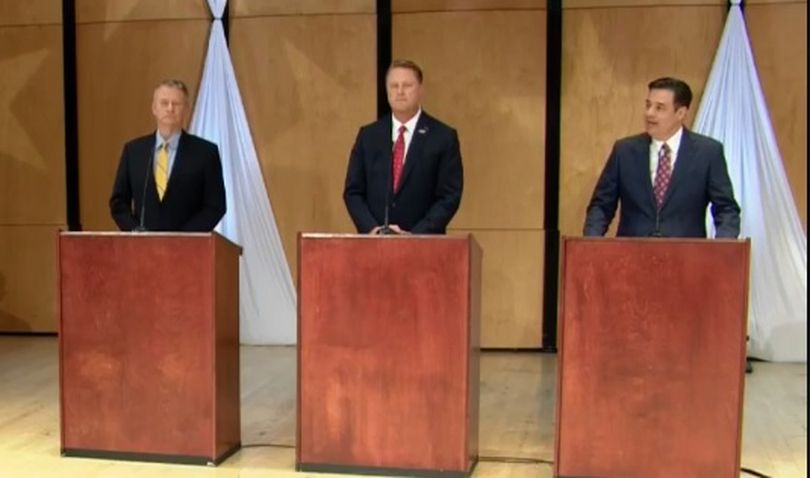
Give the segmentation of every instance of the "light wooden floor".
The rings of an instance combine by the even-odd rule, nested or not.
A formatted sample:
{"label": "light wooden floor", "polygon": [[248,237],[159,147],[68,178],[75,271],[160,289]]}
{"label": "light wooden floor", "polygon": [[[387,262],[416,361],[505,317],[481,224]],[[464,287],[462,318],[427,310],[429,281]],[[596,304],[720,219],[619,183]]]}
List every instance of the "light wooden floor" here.
{"label": "light wooden floor", "polygon": [[[59,457],[57,340],[52,337],[18,337],[0,336],[0,478],[57,477],[165,477],[242,478],[308,476],[324,478],[340,475],[294,473],[295,393],[295,349],[290,347],[242,347],[242,450],[217,468],[112,461]],[[482,356],[481,393],[480,454],[482,458],[474,474],[474,478],[543,478],[552,476],[551,464],[536,461],[553,459],[554,389],[557,357],[545,354],[490,352]],[[759,364],[747,379],[742,465],[775,478],[806,477],[807,418],[806,364]]]}

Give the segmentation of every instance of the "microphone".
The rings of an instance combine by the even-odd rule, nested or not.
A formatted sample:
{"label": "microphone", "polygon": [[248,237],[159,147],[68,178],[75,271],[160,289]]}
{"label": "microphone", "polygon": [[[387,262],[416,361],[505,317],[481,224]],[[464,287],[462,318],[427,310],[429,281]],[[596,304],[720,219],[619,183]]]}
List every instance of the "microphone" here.
{"label": "microphone", "polygon": [[145,198],[148,182],[149,174],[153,171],[154,151],[149,156],[147,163],[147,168],[145,172],[143,189],[142,192],[141,208],[139,216],[139,225],[134,228],[131,232],[146,232],[147,230],[145,227]]}

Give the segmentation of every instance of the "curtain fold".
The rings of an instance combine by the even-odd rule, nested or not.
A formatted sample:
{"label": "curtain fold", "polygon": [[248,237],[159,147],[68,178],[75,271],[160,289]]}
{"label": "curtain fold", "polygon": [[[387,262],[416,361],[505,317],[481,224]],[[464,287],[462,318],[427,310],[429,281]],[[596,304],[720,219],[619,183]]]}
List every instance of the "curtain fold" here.
{"label": "curtain fold", "polygon": [[[716,138],[724,144],[729,171],[742,212],[741,237],[752,238],[749,310],[749,355],[766,360],[806,362],[807,342],[807,314],[806,251],[807,242],[786,176],[755,65],[743,15],[737,0],[730,8],[723,34],[693,128],[703,134]],[[710,216],[706,223],[712,231]]]}
{"label": "curtain fold", "polygon": [[225,37],[221,18],[228,0],[207,0],[214,19],[212,24],[202,78],[191,122],[190,131],[217,144],[221,154],[226,191],[227,213],[215,230],[244,248],[240,261],[240,341],[246,344],[292,344],[296,342],[296,302],[295,291],[258,160]]}

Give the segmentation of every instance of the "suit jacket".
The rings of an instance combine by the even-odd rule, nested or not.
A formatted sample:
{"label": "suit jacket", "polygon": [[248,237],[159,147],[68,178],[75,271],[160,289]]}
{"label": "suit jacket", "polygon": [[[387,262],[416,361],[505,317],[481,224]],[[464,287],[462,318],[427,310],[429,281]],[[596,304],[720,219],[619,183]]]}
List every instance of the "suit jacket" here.
{"label": "suit jacket", "polygon": [[215,144],[183,131],[179,139],[178,147],[163,200],[159,201],[153,173],[153,159],[155,152],[155,133],[132,140],[124,145],[109,203],[112,217],[123,232],[138,228],[142,219],[146,231],[188,231],[205,232],[213,230],[226,211],[225,191],[219,152]]}
{"label": "suit jacket", "polygon": [[458,137],[455,130],[422,111],[413,134],[406,156],[398,191],[394,195],[392,185],[392,119],[389,115],[360,129],[350,156],[344,191],[344,202],[359,233],[367,233],[375,227],[384,224],[386,203],[389,203],[389,224],[395,224],[412,233],[445,233],[448,224],[459,207],[463,185],[463,171]]}
{"label": "suit jacket", "polygon": [[732,185],[728,175],[722,144],[711,138],[684,129],[670,183],[660,211],[656,204],[650,174],[650,152],[651,136],[643,134],[622,139],[616,142],[596,186],[587,209],[584,231],[585,236],[600,236],[605,234],[619,204],[621,208],[618,236],[627,236],[706,237],[705,217],[706,209],[710,203],[717,237],[737,238],[740,228],[740,208],[735,200]]}

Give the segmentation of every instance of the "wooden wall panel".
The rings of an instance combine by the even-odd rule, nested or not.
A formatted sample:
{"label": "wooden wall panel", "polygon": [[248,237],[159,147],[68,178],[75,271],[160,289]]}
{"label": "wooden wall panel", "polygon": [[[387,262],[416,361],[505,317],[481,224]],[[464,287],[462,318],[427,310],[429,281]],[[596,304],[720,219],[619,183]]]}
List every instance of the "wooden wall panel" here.
{"label": "wooden wall panel", "polygon": [[56,330],[56,231],[66,222],[64,135],[64,121],[61,1],[34,0],[27,2],[0,0],[0,120],[0,332],[52,332]]}
{"label": "wooden wall panel", "polygon": [[0,139],[0,224],[63,224],[65,220],[64,121],[63,96],[62,31],[59,25],[0,27]]}
{"label": "wooden wall panel", "polygon": [[298,232],[350,232],[354,230],[342,199],[343,186],[350,151],[360,126],[376,120],[376,16],[371,14],[266,16],[233,19],[230,44],[235,68],[254,141],[290,268],[296,270],[296,238]]}
{"label": "wooden wall panel", "polygon": [[392,9],[393,13],[415,12],[436,12],[459,11],[504,10],[524,10],[531,9],[538,10],[546,8],[547,0],[392,0]]}
{"label": "wooden wall panel", "polygon": [[685,0],[683,6],[655,7],[566,9],[563,13],[563,40],[561,140],[560,228],[561,234],[580,235],[590,195],[615,140],[643,131],[643,109],[649,81],[662,76],[677,76],[689,83],[694,93],[693,103],[687,121],[689,125],[694,119],[719,41],[726,16],[726,6],[692,6]]}
{"label": "wooden wall panel", "polygon": [[746,8],[749,6],[757,5],[780,4],[806,4],[808,0],[745,0],[744,4]]}
{"label": "wooden wall panel", "polygon": [[62,18],[62,2],[58,0],[29,0],[25,1],[15,0],[0,0],[0,26],[19,25],[46,25],[51,24],[60,25]]}
{"label": "wooden wall panel", "polygon": [[[481,346],[488,347],[541,347],[543,271],[543,238],[545,142],[546,12],[540,9],[515,10],[520,2],[435,2],[395,1],[393,21],[393,57],[414,59],[425,71],[425,110],[458,129],[465,171],[465,185],[460,209],[450,226],[452,232],[474,232],[484,250]],[[415,11],[422,7],[429,11]]]}
{"label": "wooden wall panel", "polygon": [[210,20],[168,20],[79,24],[77,28],[77,51],[79,130],[80,211],[84,230],[117,230],[110,216],[108,204],[115,173],[124,143],[130,139],[155,131],[155,123],[151,113],[152,92],[156,83],[165,78],[177,78],[186,81],[194,96],[201,77],[210,26]]}
{"label": "wooden wall panel", "polygon": [[481,348],[539,348],[542,342],[542,320],[543,298],[542,281],[544,265],[545,230],[466,230],[451,230],[450,234],[461,234],[472,233],[483,251],[482,271],[481,324]]}
{"label": "wooden wall panel", "polygon": [[121,22],[151,20],[204,19],[210,20],[211,16],[206,0],[76,0],[76,23]]}
{"label": "wooden wall panel", "polygon": [[376,14],[376,0],[332,0],[328,1],[318,0],[230,0],[231,18],[276,15],[300,15],[323,14]]}
{"label": "wooden wall panel", "polygon": [[545,10],[489,11],[435,12],[393,15],[393,58],[413,58],[425,71],[425,110],[456,128],[459,134],[465,171],[465,184],[461,207],[451,226],[455,228],[538,229],[543,227],[543,205],[545,122]]}
{"label": "wooden wall panel", "polygon": [[746,3],[745,16],[756,64],[787,176],[791,186],[793,195],[803,226],[807,231],[807,2],[790,2],[784,1],[765,4],[756,4],[752,1]]}
{"label": "wooden wall panel", "polygon": [[0,225],[0,332],[55,332],[57,328],[57,238],[59,226],[43,225],[21,226]]}
{"label": "wooden wall panel", "polygon": [[672,6],[680,7],[685,6],[719,6],[728,7],[728,0],[565,0],[563,3],[563,8],[570,9],[595,8],[643,7]]}

